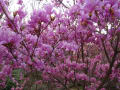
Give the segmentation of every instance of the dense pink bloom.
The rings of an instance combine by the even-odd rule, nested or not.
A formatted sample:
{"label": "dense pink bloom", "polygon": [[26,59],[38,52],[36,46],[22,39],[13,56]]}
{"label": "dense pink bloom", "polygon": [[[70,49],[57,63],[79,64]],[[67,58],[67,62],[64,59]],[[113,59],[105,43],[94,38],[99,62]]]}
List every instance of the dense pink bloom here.
{"label": "dense pink bloom", "polygon": [[23,1],[24,0],[18,0],[18,4],[22,5]]}
{"label": "dense pink bloom", "polygon": [[[17,11],[13,12],[9,12],[7,4],[7,0],[0,0],[0,10],[1,14],[0,23],[0,90],[6,89],[10,84],[11,90],[17,90],[30,89],[35,87],[39,89],[44,87],[54,90],[58,89],[63,90],[63,89],[68,90],[74,89],[95,90],[120,90],[120,84],[119,86],[120,80],[120,0],[74,0],[73,5],[69,5],[69,8],[64,2],[64,0],[55,0],[51,2],[51,4],[44,5],[43,8],[33,11],[28,19],[29,20],[23,20],[28,16],[28,13],[24,11],[24,7],[22,6],[23,0],[17,0],[20,7]],[[54,9],[58,8],[59,12]]]}

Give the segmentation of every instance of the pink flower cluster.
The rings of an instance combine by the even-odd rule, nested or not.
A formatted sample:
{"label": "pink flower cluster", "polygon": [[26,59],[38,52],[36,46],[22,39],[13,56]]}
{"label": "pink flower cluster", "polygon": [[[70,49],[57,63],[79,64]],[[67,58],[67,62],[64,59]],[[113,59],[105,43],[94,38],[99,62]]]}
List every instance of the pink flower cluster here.
{"label": "pink flower cluster", "polygon": [[[8,90],[30,90],[36,86],[36,90],[40,90],[40,88],[46,87],[46,89],[53,90],[59,89],[62,90],[72,90],[73,88],[79,90],[120,90],[120,29],[120,0],[74,0],[74,5],[70,7],[65,6],[63,2],[65,0],[58,0],[52,1],[52,5],[45,5],[42,10],[34,10],[29,20],[27,22],[23,22],[27,15],[27,13],[23,11],[23,0],[18,0],[18,3],[21,7],[17,11],[13,13],[8,11],[8,6],[5,2],[5,0],[0,0],[0,13],[4,15],[4,17],[0,18],[0,79],[0,90],[11,88]],[[66,11],[57,13],[54,9],[56,6],[64,9]]]}

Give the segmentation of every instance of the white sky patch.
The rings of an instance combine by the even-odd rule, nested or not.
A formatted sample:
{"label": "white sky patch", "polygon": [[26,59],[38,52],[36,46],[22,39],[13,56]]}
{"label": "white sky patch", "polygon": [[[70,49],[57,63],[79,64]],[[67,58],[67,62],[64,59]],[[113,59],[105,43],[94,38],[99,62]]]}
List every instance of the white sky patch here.
{"label": "white sky patch", "polygon": [[[46,4],[50,4],[51,2],[51,0],[41,0],[43,1],[37,0],[23,0],[23,4],[22,5],[24,8],[23,9],[27,14],[26,18],[24,19],[28,20],[29,19],[31,14],[34,10],[43,9],[43,6]],[[19,0],[8,0],[10,1],[9,5],[9,9],[8,7],[10,13],[13,14],[13,12],[17,11],[17,10],[22,6],[17,4]]]}
{"label": "white sky patch", "polygon": [[[35,9],[38,9],[40,8],[43,9],[41,8],[45,2],[46,0],[43,0],[44,2],[42,2],[35,0],[23,0],[24,11],[25,9],[27,12],[31,12]],[[20,5],[17,4],[18,0],[10,0],[10,4],[9,9],[12,13],[13,12],[17,10],[18,10],[18,9]],[[49,3],[48,1],[47,3]]]}
{"label": "white sky patch", "polygon": [[[35,9],[42,9],[42,7],[46,4],[52,4],[51,0],[23,0],[23,5],[25,6],[25,10],[30,13]],[[9,10],[13,12],[17,10],[18,10],[19,6],[18,3],[17,5],[18,0],[9,0],[10,2]],[[64,5],[68,6],[66,7],[70,7],[74,4],[73,0],[63,0]]]}
{"label": "white sky patch", "polygon": [[[28,21],[30,19],[31,13],[35,10],[43,9],[43,6],[47,4],[52,4],[50,5],[54,4],[50,1],[52,0],[23,0],[23,4],[24,8],[23,9],[27,14],[26,18],[25,16],[25,21]],[[10,14],[11,12],[11,16],[13,16],[13,12],[17,11],[17,10],[22,6],[17,4],[19,0],[9,0],[10,2],[9,9],[8,7]],[[63,7],[55,7],[57,8],[53,7],[53,11],[54,9],[56,13],[58,13],[56,14],[63,13],[67,10],[66,9],[63,5]],[[63,4],[68,7],[69,7],[73,6],[74,2],[73,1],[75,0],[63,0]]]}

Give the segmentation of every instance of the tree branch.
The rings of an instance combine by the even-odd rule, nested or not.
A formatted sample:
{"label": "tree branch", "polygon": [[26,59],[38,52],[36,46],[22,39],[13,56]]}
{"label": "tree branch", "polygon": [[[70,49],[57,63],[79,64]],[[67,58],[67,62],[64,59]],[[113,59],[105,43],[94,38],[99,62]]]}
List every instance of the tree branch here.
{"label": "tree branch", "polygon": [[111,62],[107,51],[103,40],[100,41],[102,41],[102,45],[104,49],[104,52],[106,56],[109,63]]}
{"label": "tree branch", "polygon": [[110,75],[112,72],[112,68],[116,60],[116,57],[118,53],[117,50],[119,42],[119,38],[120,38],[118,35],[117,40],[117,41],[115,49],[114,54],[112,58],[112,62],[111,62],[108,70],[105,77],[104,77],[102,82],[96,90],[100,90],[108,80]]}

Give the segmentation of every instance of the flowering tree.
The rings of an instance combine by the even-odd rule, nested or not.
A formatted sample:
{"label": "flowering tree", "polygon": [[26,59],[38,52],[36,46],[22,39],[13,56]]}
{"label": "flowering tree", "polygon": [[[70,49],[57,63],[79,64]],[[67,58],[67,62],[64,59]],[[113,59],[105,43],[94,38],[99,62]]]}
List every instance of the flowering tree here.
{"label": "flowering tree", "polygon": [[[13,13],[9,12],[7,3],[7,0],[0,0],[0,12],[1,16],[0,23],[0,90],[32,90],[30,89],[38,90],[44,90],[45,87],[48,90],[108,90],[120,90],[120,0],[74,0],[74,5],[69,7],[64,4],[62,0],[54,0],[52,5],[45,5],[43,9],[38,10],[34,10],[29,20],[26,22],[23,21],[27,13],[23,12],[22,0],[19,0],[18,4],[22,5],[18,10]],[[64,7],[65,11],[58,14],[54,9],[56,7]]]}

